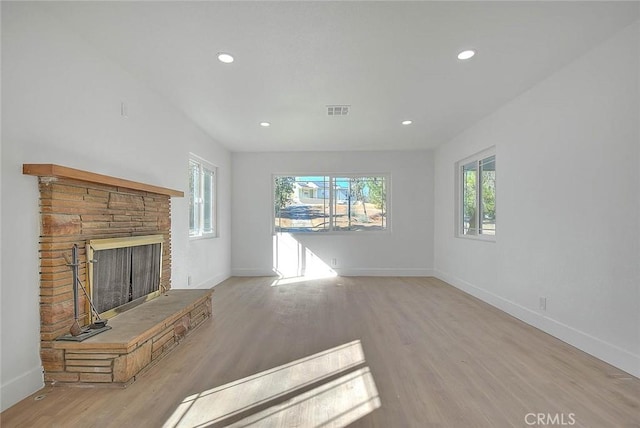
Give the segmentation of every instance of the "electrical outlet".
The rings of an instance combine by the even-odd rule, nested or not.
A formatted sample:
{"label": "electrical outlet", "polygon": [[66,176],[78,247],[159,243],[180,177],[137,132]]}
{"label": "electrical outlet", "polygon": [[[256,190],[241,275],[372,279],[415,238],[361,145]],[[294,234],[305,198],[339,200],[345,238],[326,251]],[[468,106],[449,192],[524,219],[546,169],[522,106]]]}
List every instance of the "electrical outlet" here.
{"label": "electrical outlet", "polygon": [[337,266],[337,260],[336,258],[332,258],[331,261],[331,265],[333,266]]}
{"label": "electrical outlet", "polygon": [[128,119],[128,107],[126,103],[125,102],[121,102],[121,115],[124,119]]}
{"label": "electrical outlet", "polygon": [[539,300],[539,306],[540,310],[545,311],[546,311],[547,307],[547,298],[545,297],[540,297]]}
{"label": "electrical outlet", "polygon": [[188,275],[187,281],[187,285],[190,286],[192,285],[192,276],[190,275]]}

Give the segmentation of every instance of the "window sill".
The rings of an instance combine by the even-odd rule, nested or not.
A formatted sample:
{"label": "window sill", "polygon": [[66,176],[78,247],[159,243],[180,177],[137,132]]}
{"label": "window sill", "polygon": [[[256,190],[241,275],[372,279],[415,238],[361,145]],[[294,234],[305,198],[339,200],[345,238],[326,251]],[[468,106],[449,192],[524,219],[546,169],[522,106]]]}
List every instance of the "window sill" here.
{"label": "window sill", "polygon": [[461,235],[459,234],[455,236],[457,238],[469,240],[483,241],[486,242],[495,243],[496,241],[496,235]]}
{"label": "window sill", "polygon": [[218,235],[216,234],[206,234],[204,235],[190,235],[189,237],[189,241],[193,241],[209,239],[218,238]]}
{"label": "window sill", "polygon": [[318,231],[314,232],[294,231],[278,231],[272,232],[272,235],[285,234],[300,236],[364,236],[386,234],[390,234],[392,230],[389,229],[385,230],[359,231]]}

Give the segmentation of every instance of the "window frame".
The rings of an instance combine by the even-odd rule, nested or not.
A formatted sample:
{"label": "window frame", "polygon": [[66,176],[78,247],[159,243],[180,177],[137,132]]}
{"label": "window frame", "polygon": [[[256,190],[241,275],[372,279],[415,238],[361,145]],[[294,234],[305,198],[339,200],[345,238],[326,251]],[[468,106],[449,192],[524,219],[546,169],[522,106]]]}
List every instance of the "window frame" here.
{"label": "window frame", "polygon": [[[497,219],[495,220],[494,233],[492,234],[481,233],[482,227],[481,228],[483,214],[479,208],[482,207],[482,181],[480,173],[482,163],[493,156],[494,170],[494,196],[495,200],[494,205],[497,207],[497,170],[495,166],[497,162],[495,146],[493,146],[461,160],[455,163],[455,195],[456,199],[455,208],[455,236],[459,238],[484,241],[489,242],[496,242],[498,233],[497,230]],[[466,234],[464,228],[464,204],[463,200],[465,191],[464,186],[464,168],[472,163],[475,164],[475,168],[477,175],[480,179],[476,179],[475,190],[475,203],[480,215],[477,215],[475,221],[476,234]]]}
{"label": "window frame", "polygon": [[[391,202],[391,173],[310,173],[304,172],[302,173],[273,173],[271,179],[271,201],[270,205],[271,211],[271,230],[273,235],[280,233],[285,233],[309,235],[317,236],[322,235],[341,235],[358,233],[371,234],[377,234],[390,233],[392,229]],[[328,218],[329,228],[324,231],[297,231],[293,232],[276,230],[276,211],[275,207],[276,191],[275,179],[278,177],[315,177],[315,176],[328,178],[329,182],[328,188],[332,189],[336,178],[349,178],[380,177],[384,177],[385,195],[384,211],[385,215],[385,225],[384,229],[367,230],[365,229],[354,230],[334,229],[334,191],[329,192],[329,198],[327,199],[328,209]]]}
{"label": "window frame", "polygon": [[[212,163],[197,155],[189,152],[188,167],[189,193],[188,210],[189,224],[188,229],[189,239],[193,240],[215,238],[219,237],[218,230],[218,216],[217,212],[218,202],[218,167]],[[199,195],[195,199],[191,191],[191,163],[195,163],[199,165]],[[206,205],[204,201],[205,189],[206,172],[210,172],[212,181],[211,186],[211,198],[210,209],[208,213],[206,211]],[[190,227],[192,209],[198,212],[197,224],[195,228]],[[204,231],[207,213],[210,217],[211,231]]]}

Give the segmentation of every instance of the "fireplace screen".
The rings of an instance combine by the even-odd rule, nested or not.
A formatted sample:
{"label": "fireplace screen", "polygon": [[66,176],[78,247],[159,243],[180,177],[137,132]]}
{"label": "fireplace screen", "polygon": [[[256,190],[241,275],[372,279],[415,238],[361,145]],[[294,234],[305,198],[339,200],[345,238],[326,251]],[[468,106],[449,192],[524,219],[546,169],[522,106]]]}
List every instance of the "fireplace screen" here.
{"label": "fireplace screen", "polygon": [[108,318],[160,294],[160,289],[163,235],[158,235],[148,236],[90,240],[87,247],[89,278],[89,285],[92,302],[102,318]]}

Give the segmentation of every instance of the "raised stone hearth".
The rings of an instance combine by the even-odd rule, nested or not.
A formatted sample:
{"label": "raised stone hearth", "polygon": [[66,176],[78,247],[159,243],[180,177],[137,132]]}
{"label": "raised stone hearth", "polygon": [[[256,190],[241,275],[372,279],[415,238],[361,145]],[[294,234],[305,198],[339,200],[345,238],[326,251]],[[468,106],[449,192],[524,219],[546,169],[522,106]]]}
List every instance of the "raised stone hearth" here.
{"label": "raised stone hearth", "polygon": [[[155,362],[176,345],[188,332],[211,316],[211,290],[171,290],[171,197],[182,197],[184,192],[51,164],[24,164],[22,173],[39,177],[41,228],[39,244],[40,268],[40,315],[41,357],[47,383],[63,383],[127,384],[147,365]],[[73,246],[77,244],[78,272],[79,283],[88,289],[87,244],[95,240],[111,238],[144,237],[149,235],[159,236],[162,245],[159,286],[154,289],[161,291],[162,295],[109,319],[109,325],[112,329],[80,342],[59,341],[60,336],[68,335],[74,322],[74,300],[72,271],[69,260]],[[83,292],[79,291],[78,325],[87,326],[92,322],[90,306]]]}
{"label": "raised stone hearth", "polygon": [[52,383],[86,383],[127,385],[144,369],[155,363],[171,350],[190,332],[211,316],[211,297],[214,290],[172,290],[168,293],[125,312],[110,320],[109,324],[112,329],[81,342],[55,341],[46,353],[49,370],[45,373],[45,381]]}

